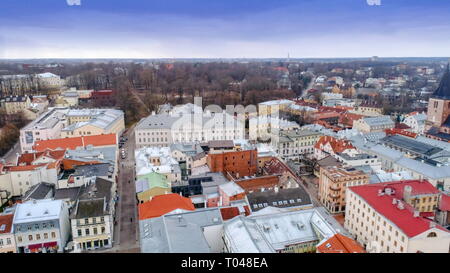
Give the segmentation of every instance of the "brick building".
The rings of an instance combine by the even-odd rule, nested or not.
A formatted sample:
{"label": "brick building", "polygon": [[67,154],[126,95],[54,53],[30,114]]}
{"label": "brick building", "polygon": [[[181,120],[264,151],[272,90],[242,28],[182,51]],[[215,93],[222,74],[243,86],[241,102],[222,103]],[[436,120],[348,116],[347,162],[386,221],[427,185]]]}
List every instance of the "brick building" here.
{"label": "brick building", "polygon": [[239,178],[245,176],[252,176],[256,174],[257,170],[257,149],[253,150],[237,151],[212,154],[208,154],[207,164],[211,172],[222,172],[230,174],[234,177]]}

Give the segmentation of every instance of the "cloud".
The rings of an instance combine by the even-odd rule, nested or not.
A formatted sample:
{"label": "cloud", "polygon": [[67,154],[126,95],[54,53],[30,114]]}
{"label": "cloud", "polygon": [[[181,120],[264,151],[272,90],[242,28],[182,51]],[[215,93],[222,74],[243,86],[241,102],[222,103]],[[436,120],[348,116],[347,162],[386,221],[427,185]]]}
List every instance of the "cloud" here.
{"label": "cloud", "polygon": [[[173,6],[175,11],[170,11],[170,4],[160,4],[154,11],[150,9],[141,11],[122,2],[116,8],[90,8],[86,0],[80,8],[72,9],[68,8],[51,16],[40,16],[36,13],[26,20],[23,14],[17,18],[13,16],[0,18],[0,57],[7,58],[163,58],[216,57],[285,57],[289,52],[292,57],[362,57],[375,55],[384,56],[447,56],[450,45],[449,11],[432,13],[417,4],[418,1],[411,0],[414,5],[401,7],[402,13],[398,13],[400,0],[393,2],[384,1],[380,8],[369,7],[366,3],[344,0],[338,2],[305,0],[296,2],[285,0],[279,5],[272,3],[252,10],[250,4],[256,5],[254,0],[239,5],[231,0],[230,7],[218,4],[202,7],[196,2],[188,1],[180,6]],[[237,6],[241,9],[233,11]],[[209,7],[212,13],[207,13]],[[320,4],[326,2],[330,5]]]}

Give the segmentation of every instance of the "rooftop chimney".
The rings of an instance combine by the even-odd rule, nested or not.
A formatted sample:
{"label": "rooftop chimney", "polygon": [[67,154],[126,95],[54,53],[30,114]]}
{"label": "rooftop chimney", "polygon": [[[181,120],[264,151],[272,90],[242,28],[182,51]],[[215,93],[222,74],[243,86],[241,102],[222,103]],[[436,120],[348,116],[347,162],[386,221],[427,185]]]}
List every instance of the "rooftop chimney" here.
{"label": "rooftop chimney", "polygon": [[414,218],[418,218],[420,216],[420,212],[418,210],[414,210],[413,216]]}

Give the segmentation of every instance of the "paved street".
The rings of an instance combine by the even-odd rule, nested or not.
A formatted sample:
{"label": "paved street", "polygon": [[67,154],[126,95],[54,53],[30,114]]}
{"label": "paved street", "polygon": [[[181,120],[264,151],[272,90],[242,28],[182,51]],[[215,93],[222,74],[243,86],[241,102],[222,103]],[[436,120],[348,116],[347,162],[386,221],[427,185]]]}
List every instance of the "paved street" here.
{"label": "paved street", "polygon": [[129,139],[122,148],[124,148],[126,152],[126,159],[121,159],[120,150],[119,153],[119,175],[118,186],[119,200],[116,209],[116,222],[114,236],[114,244],[112,249],[106,250],[103,252],[139,252],[138,232],[137,234],[138,225],[135,186],[134,179],[135,175],[134,166],[134,151],[135,147],[134,126],[132,126],[125,135]]}
{"label": "paved street", "polygon": [[318,186],[317,182],[315,183],[314,184],[314,180],[318,181],[316,177],[311,175],[312,176],[302,176],[301,178],[303,182],[302,183],[305,189],[310,195],[314,206],[322,206],[322,205],[318,199]]}
{"label": "paved street", "polygon": [[17,142],[12,149],[9,150],[1,159],[5,160],[5,163],[8,164],[16,164],[17,157],[17,153],[21,153],[20,148],[20,144],[21,143]]}

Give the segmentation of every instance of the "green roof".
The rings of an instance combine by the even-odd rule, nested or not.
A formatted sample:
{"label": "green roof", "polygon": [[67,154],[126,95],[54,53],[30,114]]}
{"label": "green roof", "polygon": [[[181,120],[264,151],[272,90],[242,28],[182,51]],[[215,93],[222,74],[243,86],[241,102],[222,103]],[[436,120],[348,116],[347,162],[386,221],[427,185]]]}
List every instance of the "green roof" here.
{"label": "green roof", "polygon": [[151,173],[143,175],[138,176],[138,179],[141,180],[146,180],[148,183],[149,189],[156,187],[167,188],[171,187],[170,186],[168,181],[167,180],[166,176],[156,172],[151,172]]}

